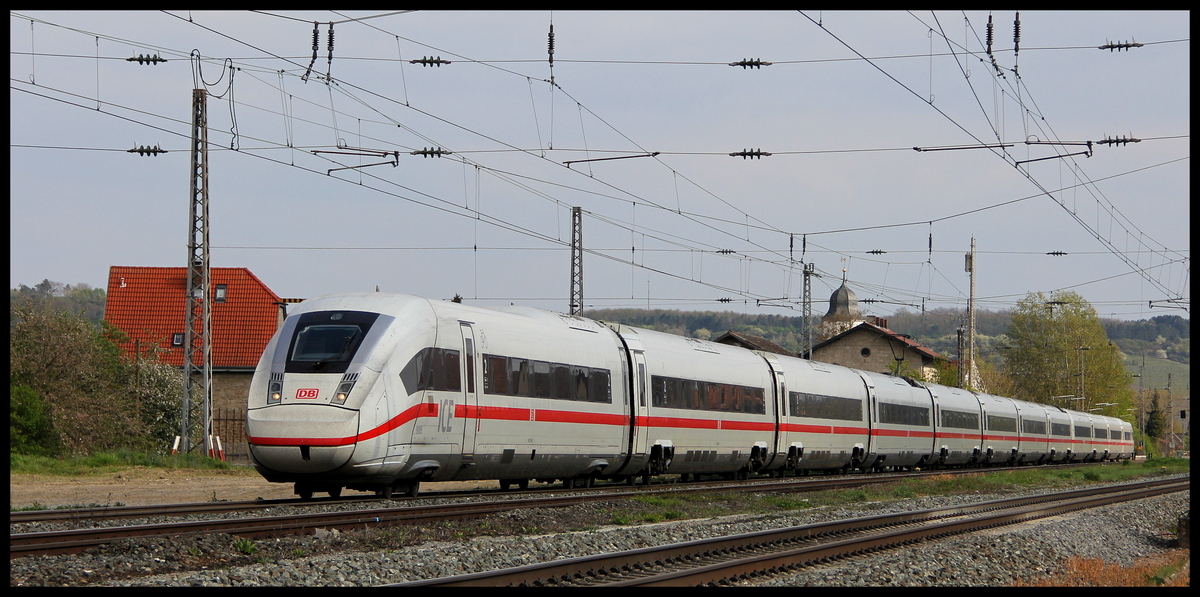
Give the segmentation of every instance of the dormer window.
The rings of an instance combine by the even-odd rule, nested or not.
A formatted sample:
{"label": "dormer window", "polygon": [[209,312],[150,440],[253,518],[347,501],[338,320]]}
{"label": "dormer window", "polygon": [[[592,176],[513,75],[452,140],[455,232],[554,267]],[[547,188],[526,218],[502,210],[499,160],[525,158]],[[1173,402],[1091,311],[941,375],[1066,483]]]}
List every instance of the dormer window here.
{"label": "dormer window", "polygon": [[185,333],[174,333],[172,340],[172,346],[183,346],[185,338]]}
{"label": "dormer window", "polygon": [[215,288],[215,302],[225,302],[226,296],[227,285],[223,284],[217,284]]}

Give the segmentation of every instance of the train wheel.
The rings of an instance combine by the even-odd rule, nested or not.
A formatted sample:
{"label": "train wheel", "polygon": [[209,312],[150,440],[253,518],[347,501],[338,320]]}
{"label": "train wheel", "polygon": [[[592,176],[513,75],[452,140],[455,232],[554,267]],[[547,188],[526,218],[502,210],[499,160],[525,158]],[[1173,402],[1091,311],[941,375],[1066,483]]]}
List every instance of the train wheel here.
{"label": "train wheel", "polygon": [[529,485],[529,479],[521,479],[517,481],[517,485],[520,490],[527,490]]}
{"label": "train wheel", "polygon": [[299,496],[303,500],[309,500],[313,498],[314,490],[310,486],[297,484],[294,488],[294,493]]}
{"label": "train wheel", "polygon": [[414,480],[402,486],[402,495],[415,498],[419,493],[419,489],[420,481]]}
{"label": "train wheel", "polygon": [[343,488],[339,486],[338,487],[332,488],[328,491],[330,498],[336,498],[340,497]]}
{"label": "train wheel", "polygon": [[392,496],[393,489],[391,485],[385,485],[375,490],[375,494],[377,497],[381,497],[385,499],[390,499]]}
{"label": "train wheel", "polygon": [[511,488],[512,480],[502,479],[499,481],[500,489],[503,491],[507,491]]}

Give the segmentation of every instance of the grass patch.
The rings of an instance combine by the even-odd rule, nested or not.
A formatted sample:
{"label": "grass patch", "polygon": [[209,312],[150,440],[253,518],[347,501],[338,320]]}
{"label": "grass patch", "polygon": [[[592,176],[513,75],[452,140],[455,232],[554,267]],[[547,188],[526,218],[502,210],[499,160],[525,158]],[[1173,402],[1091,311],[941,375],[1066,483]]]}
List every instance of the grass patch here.
{"label": "grass patch", "polygon": [[10,453],[10,474],[34,474],[60,476],[102,475],[133,467],[177,469],[231,470],[246,468],[196,454],[163,455],[134,452],[122,450],[68,458],[51,458]]}
{"label": "grass patch", "polygon": [[234,540],[233,547],[245,555],[253,555],[259,551],[258,545],[251,539],[239,537]]}
{"label": "grass patch", "polygon": [[762,498],[763,504],[778,510],[789,511],[808,509],[813,506],[809,499],[795,497],[791,495],[767,495]]}

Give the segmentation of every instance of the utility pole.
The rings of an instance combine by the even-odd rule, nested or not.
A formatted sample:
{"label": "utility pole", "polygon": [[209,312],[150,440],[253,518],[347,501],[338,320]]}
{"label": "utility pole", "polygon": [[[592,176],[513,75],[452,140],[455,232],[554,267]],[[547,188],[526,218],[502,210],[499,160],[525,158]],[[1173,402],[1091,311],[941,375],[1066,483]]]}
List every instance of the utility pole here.
{"label": "utility pole", "polygon": [[815,264],[811,263],[805,263],[803,271],[804,280],[803,285],[803,296],[802,317],[804,325],[803,338],[802,357],[812,360],[813,335],[812,306],[811,278],[816,275],[815,270]]}
{"label": "utility pole", "polygon": [[965,389],[972,390],[976,387],[975,343],[975,240],[972,236],[970,253],[966,254],[965,269],[970,275],[970,296],[968,304],[967,333],[967,352],[965,372]]}
{"label": "utility pole", "polygon": [[582,230],[582,213],[580,207],[572,207],[571,261],[570,315],[581,315],[583,304],[583,263]]}
{"label": "utility pole", "polygon": [[[199,407],[203,429],[201,444],[207,454],[211,435],[211,306],[209,292],[210,285],[207,134],[206,93],[205,89],[193,89],[189,227],[188,252],[187,304],[183,367],[184,379],[181,430],[181,450],[186,453],[192,449],[192,417],[198,408],[192,392],[196,384],[195,375],[199,373],[201,396]],[[195,362],[198,355],[201,363]]]}

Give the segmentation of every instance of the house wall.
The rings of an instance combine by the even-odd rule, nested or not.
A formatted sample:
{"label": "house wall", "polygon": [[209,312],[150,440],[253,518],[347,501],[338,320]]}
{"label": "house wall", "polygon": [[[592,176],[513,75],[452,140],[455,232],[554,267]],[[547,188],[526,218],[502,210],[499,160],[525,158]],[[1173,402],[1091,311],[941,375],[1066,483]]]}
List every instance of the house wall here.
{"label": "house wall", "polygon": [[[840,340],[814,350],[813,360],[874,372],[890,374],[889,368],[895,361],[895,356],[901,356],[908,367],[922,372],[928,380],[933,373],[932,361],[927,357],[908,348],[895,340],[889,341],[875,333],[868,332],[850,333]],[[863,349],[869,350],[869,355],[863,356]]]}

